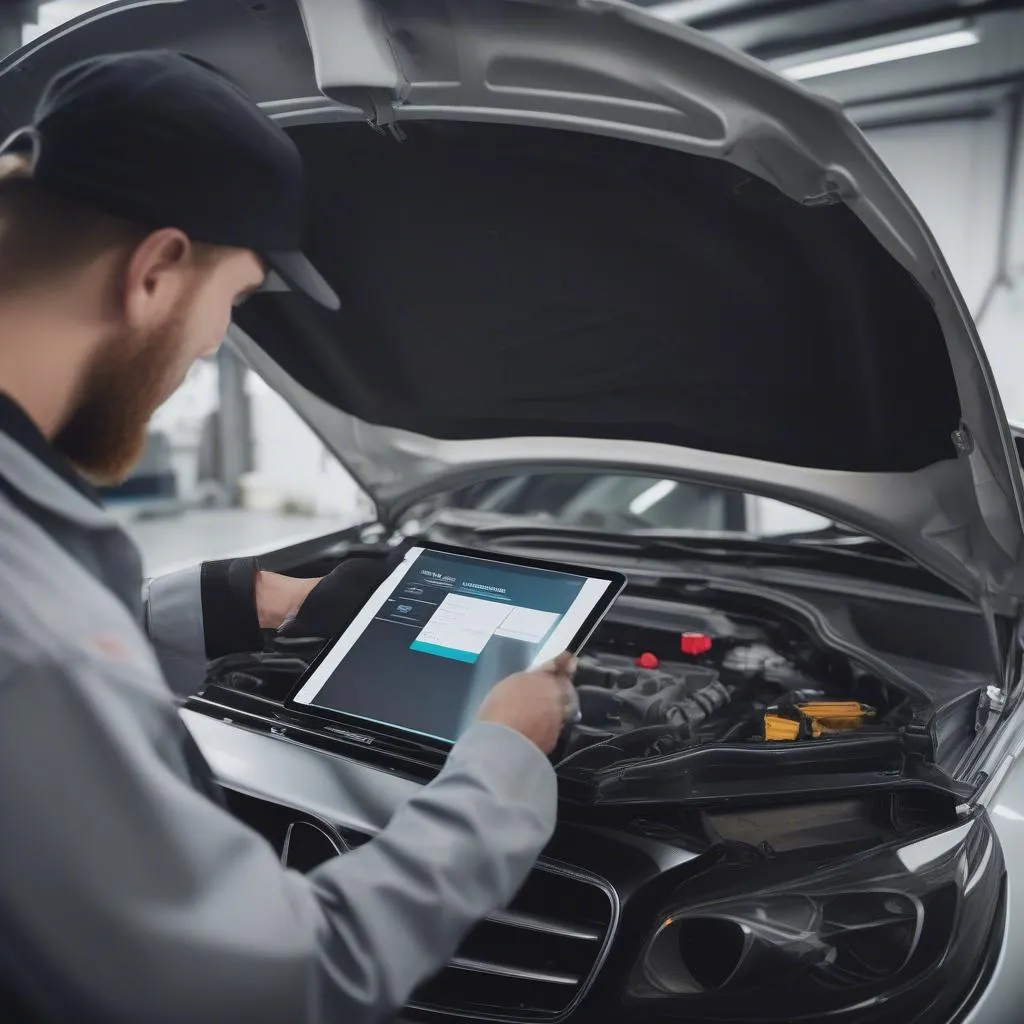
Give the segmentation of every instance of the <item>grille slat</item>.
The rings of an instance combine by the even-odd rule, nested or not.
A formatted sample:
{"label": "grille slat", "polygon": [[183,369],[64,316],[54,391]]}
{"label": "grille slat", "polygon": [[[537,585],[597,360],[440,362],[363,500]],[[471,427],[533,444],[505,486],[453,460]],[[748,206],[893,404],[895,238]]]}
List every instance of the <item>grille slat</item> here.
{"label": "grille slat", "polygon": [[532,971],[496,963],[489,963],[456,957],[450,964],[450,968],[456,970],[466,970],[489,974],[521,980],[577,987],[581,980],[578,976]]}
{"label": "grille slat", "polygon": [[497,911],[487,919],[494,923],[521,928],[525,930],[546,933],[584,941],[599,942],[602,936],[600,929],[592,927],[574,926],[530,914],[516,913],[509,911]]}
{"label": "grille slat", "polygon": [[568,869],[538,865],[508,908],[496,912],[472,931],[449,966],[416,993],[412,1007],[485,1018],[528,1021],[557,1021],[569,1013],[582,997],[601,964],[614,928],[616,909],[612,893],[603,884]]}

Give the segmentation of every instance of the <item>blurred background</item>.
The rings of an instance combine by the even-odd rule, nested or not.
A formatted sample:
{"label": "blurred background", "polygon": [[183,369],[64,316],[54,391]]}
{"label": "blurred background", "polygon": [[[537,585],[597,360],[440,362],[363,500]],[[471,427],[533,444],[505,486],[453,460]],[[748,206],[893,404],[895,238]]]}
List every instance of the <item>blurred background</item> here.
{"label": "blurred background", "polygon": [[[1024,263],[1024,163],[1021,144],[1024,109],[1024,0],[676,0],[659,3],[637,0],[659,17],[693,26],[772,65],[791,78],[843,105],[872,141],[931,225],[977,322],[1010,419],[1024,422],[1024,351],[1020,343],[1024,301],[1019,284]],[[184,387],[157,413],[144,462],[126,485],[104,496],[138,538],[149,572],[161,571],[206,558],[280,546],[373,518],[372,504],[293,411],[226,349],[214,359],[197,366]],[[451,505],[557,518],[625,514],[656,527],[782,531],[814,526],[817,518],[767,502],[758,507],[756,525],[741,497],[673,482],[605,477],[577,480],[545,476],[503,481],[450,496]],[[107,4],[105,0],[6,1],[0,7],[0,57]]]}

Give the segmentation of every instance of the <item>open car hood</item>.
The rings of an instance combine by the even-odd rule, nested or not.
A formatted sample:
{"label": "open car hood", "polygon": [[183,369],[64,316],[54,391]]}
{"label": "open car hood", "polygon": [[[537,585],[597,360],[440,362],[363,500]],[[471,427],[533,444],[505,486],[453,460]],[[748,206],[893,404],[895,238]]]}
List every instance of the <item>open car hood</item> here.
{"label": "open car hood", "polygon": [[232,0],[139,0],[109,6],[22,50],[0,66],[0,107],[11,128],[23,122],[49,73],[68,61],[111,49],[174,46],[223,65],[293,132],[309,168],[308,251],[343,299],[337,314],[285,293],[258,296],[239,312],[233,338],[250,363],[298,408],[390,517],[429,491],[521,469],[605,466],[689,476],[787,500],[876,535],[908,553],[993,613],[1014,614],[1023,589],[1021,472],[975,326],[929,231],[891,175],[841,110],[706,38],[615,0],[278,0],[251,6]]}

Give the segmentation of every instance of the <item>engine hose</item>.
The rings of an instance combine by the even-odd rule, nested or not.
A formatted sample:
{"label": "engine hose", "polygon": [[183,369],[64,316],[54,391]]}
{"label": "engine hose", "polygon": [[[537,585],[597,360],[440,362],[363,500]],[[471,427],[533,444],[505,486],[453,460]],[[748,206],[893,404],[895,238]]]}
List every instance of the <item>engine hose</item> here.
{"label": "engine hose", "polygon": [[666,708],[666,722],[639,727],[629,732],[619,734],[577,750],[557,763],[556,768],[560,769],[575,762],[585,754],[599,756],[602,751],[618,749],[624,753],[626,747],[635,747],[647,739],[652,744],[663,738],[674,744],[692,735],[693,729],[731,701],[733,691],[717,680],[689,697]]}
{"label": "engine hose", "polygon": [[731,692],[721,682],[717,681],[666,709],[666,718],[671,724],[685,725],[690,730],[730,702]]}
{"label": "engine hose", "polygon": [[602,751],[617,749],[624,754],[623,746],[627,744],[631,746],[647,739],[653,741],[662,737],[669,738],[674,744],[682,741],[685,728],[666,724],[642,727],[584,747],[563,758],[555,764],[556,771],[570,765],[586,754],[597,755]]}

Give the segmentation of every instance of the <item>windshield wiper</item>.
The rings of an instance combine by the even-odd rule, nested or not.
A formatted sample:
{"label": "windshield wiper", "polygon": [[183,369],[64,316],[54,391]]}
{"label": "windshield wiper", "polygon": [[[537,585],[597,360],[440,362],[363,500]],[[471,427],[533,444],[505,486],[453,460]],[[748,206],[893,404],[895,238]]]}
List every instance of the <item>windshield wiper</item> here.
{"label": "windshield wiper", "polygon": [[897,553],[891,546],[873,537],[834,523],[829,526],[812,530],[772,535],[769,539],[775,543],[796,544],[803,544],[808,546],[883,551]]}
{"label": "windshield wiper", "polygon": [[510,541],[521,540],[553,546],[569,544],[587,549],[654,559],[721,560],[751,564],[799,565],[848,562],[919,568],[916,562],[891,547],[868,538],[865,543],[842,543],[835,540],[811,543],[802,536],[794,535],[792,539],[764,539],[742,535],[731,537],[720,534],[704,537],[690,535],[685,538],[652,533],[611,534],[593,530],[550,526],[504,525],[478,526],[469,531],[472,535],[492,541]]}

